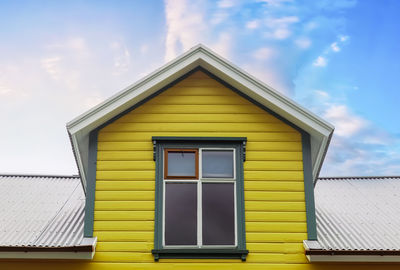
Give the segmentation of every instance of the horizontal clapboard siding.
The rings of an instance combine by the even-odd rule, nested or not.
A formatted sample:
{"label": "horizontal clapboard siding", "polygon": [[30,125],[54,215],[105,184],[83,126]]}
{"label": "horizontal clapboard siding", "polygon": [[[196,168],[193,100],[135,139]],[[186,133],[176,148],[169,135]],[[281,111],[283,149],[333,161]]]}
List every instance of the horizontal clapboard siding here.
{"label": "horizontal clapboard siding", "polygon": [[[274,270],[307,270],[311,269],[316,270],[335,270],[339,269],[344,270],[372,270],[376,269],[385,270],[398,270],[398,264],[391,264],[387,263],[383,264],[356,264],[352,263],[344,264],[337,264],[327,263],[315,264],[299,263],[295,256],[291,257],[286,256],[284,260],[272,263],[258,262],[248,263],[250,262],[243,263],[236,260],[196,260],[182,260],[178,263],[174,260],[163,260],[157,264],[152,261],[144,262],[136,258],[132,261],[94,261],[89,263],[82,261],[61,261],[57,260],[47,261],[42,260],[4,261],[0,262],[1,269],[16,269],[47,270],[53,269],[62,270],[68,270],[72,269],[79,270],[124,270],[141,269],[164,270],[202,270],[207,269],[230,270],[242,270],[246,269],[257,270],[263,270],[267,269]],[[277,253],[276,257],[267,256],[270,260],[278,258],[284,254]],[[291,258],[295,260],[294,262],[290,260]],[[132,253],[131,251],[126,253]]]}
{"label": "horizontal clapboard siding", "polygon": [[198,72],[102,129],[99,133],[98,140],[97,175],[94,232],[98,239],[97,250],[94,261],[108,263],[127,263],[133,265],[156,265],[150,251],[153,247],[154,232],[155,166],[152,149],[151,136],[189,136],[248,137],[246,161],[244,165],[246,234],[247,244],[250,253],[245,264],[237,260],[162,260],[163,263],[187,263],[187,269],[195,268],[199,264],[210,265],[214,263],[231,265],[233,270],[236,265],[259,264],[267,268],[269,264],[302,264],[306,263],[302,241],[307,238],[304,193],[301,137],[299,132],[202,73]]}

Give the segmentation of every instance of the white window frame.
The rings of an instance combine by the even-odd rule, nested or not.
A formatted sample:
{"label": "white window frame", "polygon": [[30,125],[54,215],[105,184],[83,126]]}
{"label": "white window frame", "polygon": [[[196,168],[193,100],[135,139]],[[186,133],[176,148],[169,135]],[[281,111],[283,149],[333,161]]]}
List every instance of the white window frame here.
{"label": "white window frame", "polygon": [[[236,149],[231,147],[224,148],[222,147],[191,147],[187,149],[198,149],[198,179],[166,179],[164,174],[165,170],[165,156],[163,153],[163,178],[162,176],[163,181],[162,226],[162,247],[166,249],[196,249],[203,248],[207,249],[230,248],[235,248],[238,246],[237,217],[237,191],[236,159]],[[202,240],[202,183],[233,183],[234,195],[234,245],[203,245]],[[197,183],[197,245],[165,245],[165,213],[166,183]],[[233,178],[202,178],[202,154],[203,150],[228,151],[228,150],[232,151],[233,157]],[[162,150],[165,151],[170,148],[166,148]],[[184,146],[182,149],[186,149]]]}

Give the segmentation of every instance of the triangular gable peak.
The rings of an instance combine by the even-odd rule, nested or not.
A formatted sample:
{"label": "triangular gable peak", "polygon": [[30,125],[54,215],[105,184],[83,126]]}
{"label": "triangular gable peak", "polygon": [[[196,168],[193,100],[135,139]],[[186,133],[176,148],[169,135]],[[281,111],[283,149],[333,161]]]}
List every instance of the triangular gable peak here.
{"label": "triangular gable peak", "polygon": [[128,109],[140,103],[162,89],[196,68],[200,68],[212,74],[238,91],[281,117],[296,126],[310,135],[312,172],[313,180],[317,179],[319,171],[326,153],[334,127],[330,124],[272,88],[260,81],[202,45],[198,45],[190,50],[134,84],[126,88],[90,110],[67,123],[67,128],[71,141],[84,189],[86,190],[86,180],[88,176],[89,148],[89,136],[91,131],[96,129]]}

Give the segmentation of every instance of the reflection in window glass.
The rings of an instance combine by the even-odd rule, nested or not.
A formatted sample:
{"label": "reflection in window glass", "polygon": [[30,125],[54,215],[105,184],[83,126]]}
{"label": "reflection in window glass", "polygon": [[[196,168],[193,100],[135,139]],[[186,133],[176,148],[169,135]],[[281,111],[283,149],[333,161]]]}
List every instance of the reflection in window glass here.
{"label": "reflection in window glass", "polygon": [[167,155],[168,161],[167,160],[168,166],[168,177],[176,176],[181,177],[195,177],[196,175],[196,153],[194,152],[187,152],[181,151],[183,152],[173,151],[168,151],[168,157]]}
{"label": "reflection in window glass", "polygon": [[197,245],[197,184],[193,183],[174,183],[168,182],[165,186],[165,245]]}
{"label": "reflection in window glass", "polygon": [[202,176],[205,178],[234,178],[233,167],[233,150],[202,150]]}
{"label": "reflection in window glass", "polygon": [[202,183],[202,225],[203,245],[235,245],[234,198],[234,183]]}

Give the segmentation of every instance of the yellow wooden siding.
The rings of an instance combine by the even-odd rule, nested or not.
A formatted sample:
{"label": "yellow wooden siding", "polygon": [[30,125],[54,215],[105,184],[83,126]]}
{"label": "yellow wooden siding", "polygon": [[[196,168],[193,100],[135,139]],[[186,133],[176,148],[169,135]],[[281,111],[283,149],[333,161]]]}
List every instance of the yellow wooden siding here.
{"label": "yellow wooden siding", "polygon": [[[305,211],[301,136],[299,132],[222,85],[201,72],[197,72],[161,94],[101,130],[98,137],[98,158],[94,230],[99,242],[95,261],[110,262],[152,263],[154,259],[149,251],[153,248],[154,214],[155,163],[153,159],[151,136],[193,136],[248,137],[247,159],[244,165],[245,189],[246,228],[247,244],[250,251],[246,264],[261,263],[306,263],[302,242],[306,237],[306,216]],[[206,260],[220,264],[227,261],[238,265],[241,260]],[[183,260],[187,262],[207,262],[204,260]],[[182,262],[182,260],[162,260],[162,262]]]}
{"label": "yellow wooden siding", "polygon": [[[138,261],[149,258],[147,254],[141,258],[141,254],[137,255],[130,251],[121,254],[125,255],[124,258],[131,258],[131,261],[127,261],[109,262],[109,260],[103,262],[73,261],[45,261],[41,260],[19,261],[0,261],[0,269],[5,270],[27,269],[32,270],[51,270],[55,269],[60,270],[132,270],[140,269],[165,270],[202,270],[206,269],[229,270],[240,270],[244,269],[249,270],[335,270],[372,270],[376,269],[383,270],[399,270],[399,264],[362,264],[358,263],[348,264],[329,263],[309,264],[305,263],[301,264],[297,263],[293,263],[289,260],[296,257],[285,257],[285,263],[279,262],[279,254],[274,258],[277,262],[266,264],[262,262],[256,263],[243,263],[239,261],[234,262],[223,260],[216,262],[208,260],[199,260],[194,263],[192,261],[184,260],[171,262],[170,260],[165,260],[156,264],[151,261],[138,263]],[[118,253],[114,258],[119,255]]]}
{"label": "yellow wooden siding", "polygon": [[[105,270],[160,269],[195,270],[212,269],[225,270],[246,269],[297,270],[318,269],[331,270],[340,268],[341,270],[360,269],[398,269],[399,265],[349,264],[308,264],[304,254],[302,240],[307,239],[302,164],[301,134],[295,130],[207,76],[203,73],[197,72],[168,90],[101,130],[98,137],[98,163],[96,191],[94,235],[99,237],[94,261],[0,261],[0,269],[26,269],[39,270],[49,269]],[[166,259],[155,263],[151,252],[154,236],[154,193],[155,165],[153,160],[151,136],[228,136],[248,138],[247,159],[244,165],[245,190],[246,230],[247,247],[250,253],[246,262],[238,260],[219,260]]]}

